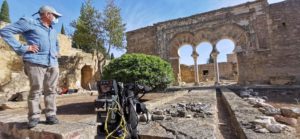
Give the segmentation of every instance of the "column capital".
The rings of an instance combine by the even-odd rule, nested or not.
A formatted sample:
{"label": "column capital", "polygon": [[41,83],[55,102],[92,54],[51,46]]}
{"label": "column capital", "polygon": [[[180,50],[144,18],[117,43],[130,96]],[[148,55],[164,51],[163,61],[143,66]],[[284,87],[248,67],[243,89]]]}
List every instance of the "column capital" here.
{"label": "column capital", "polygon": [[191,55],[194,59],[197,58],[198,58],[199,54],[198,55],[197,51],[193,51],[192,55]]}
{"label": "column capital", "polygon": [[218,56],[219,52],[216,47],[213,47],[213,49],[211,53],[211,56],[215,58],[216,57]]}

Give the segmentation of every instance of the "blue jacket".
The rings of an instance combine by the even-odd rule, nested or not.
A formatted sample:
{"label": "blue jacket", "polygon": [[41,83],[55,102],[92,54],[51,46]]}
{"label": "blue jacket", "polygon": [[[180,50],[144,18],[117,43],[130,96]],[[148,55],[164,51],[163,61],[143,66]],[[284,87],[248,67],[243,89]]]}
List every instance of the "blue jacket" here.
{"label": "blue jacket", "polygon": [[[21,17],[20,20],[7,26],[0,30],[0,34],[3,39],[8,45],[12,47],[12,48],[18,55],[22,56],[24,61],[28,62],[47,66],[56,67],[58,66],[58,62],[57,58],[59,51],[57,36],[56,30],[52,28],[52,25],[48,28],[42,24],[41,20],[39,18],[35,19],[30,18],[26,17]],[[27,43],[28,44],[22,44],[18,41],[16,40],[14,36],[16,34],[21,34],[25,39]],[[39,47],[39,51],[37,53],[29,52],[27,50],[29,46],[34,44]]]}

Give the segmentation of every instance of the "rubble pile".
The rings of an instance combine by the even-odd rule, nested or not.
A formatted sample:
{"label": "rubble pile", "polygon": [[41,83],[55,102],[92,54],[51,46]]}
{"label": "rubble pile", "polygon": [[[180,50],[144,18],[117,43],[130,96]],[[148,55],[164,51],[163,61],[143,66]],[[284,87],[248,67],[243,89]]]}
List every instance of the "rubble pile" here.
{"label": "rubble pile", "polygon": [[288,107],[276,108],[273,106],[267,103],[266,102],[267,97],[258,97],[259,93],[255,92],[251,89],[246,89],[240,92],[240,97],[241,97],[250,104],[254,107],[258,108],[259,112],[260,111],[267,116],[262,116],[256,117],[256,119],[255,120],[251,122],[250,127],[248,124],[248,127],[254,129],[254,131],[261,133],[279,133],[287,131],[291,131],[295,129],[291,127],[296,127],[297,125],[297,118],[300,117],[300,108],[292,107]]}
{"label": "rubble pile", "polygon": [[205,118],[213,115],[213,113],[211,107],[212,107],[211,104],[195,103],[176,103],[178,104],[173,104],[168,107],[169,108],[161,109],[155,109],[147,115],[147,114],[140,116],[140,121],[144,122],[148,119],[149,120],[157,121],[158,120],[172,120],[172,118]]}

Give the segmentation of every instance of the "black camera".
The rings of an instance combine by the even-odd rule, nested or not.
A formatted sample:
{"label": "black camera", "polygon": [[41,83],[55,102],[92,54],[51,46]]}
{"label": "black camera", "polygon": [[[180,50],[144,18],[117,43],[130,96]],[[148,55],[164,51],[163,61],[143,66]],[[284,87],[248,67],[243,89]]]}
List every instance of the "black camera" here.
{"label": "black camera", "polygon": [[112,104],[112,97],[116,95],[118,95],[118,88],[117,84],[115,80],[102,80],[97,82],[98,92],[98,96],[96,100],[95,101],[95,106],[98,110],[100,108],[104,108],[104,106],[108,106],[111,102]]}

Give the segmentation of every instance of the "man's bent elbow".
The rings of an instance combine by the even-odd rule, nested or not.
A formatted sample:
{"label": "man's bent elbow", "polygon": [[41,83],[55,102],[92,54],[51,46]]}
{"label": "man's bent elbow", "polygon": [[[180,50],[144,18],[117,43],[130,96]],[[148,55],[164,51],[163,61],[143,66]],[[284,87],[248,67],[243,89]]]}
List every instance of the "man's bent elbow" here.
{"label": "man's bent elbow", "polygon": [[0,29],[0,36],[1,38],[5,38],[7,35],[6,31],[4,29]]}
{"label": "man's bent elbow", "polygon": [[2,39],[3,35],[3,31],[4,30],[0,29],[0,36]]}

